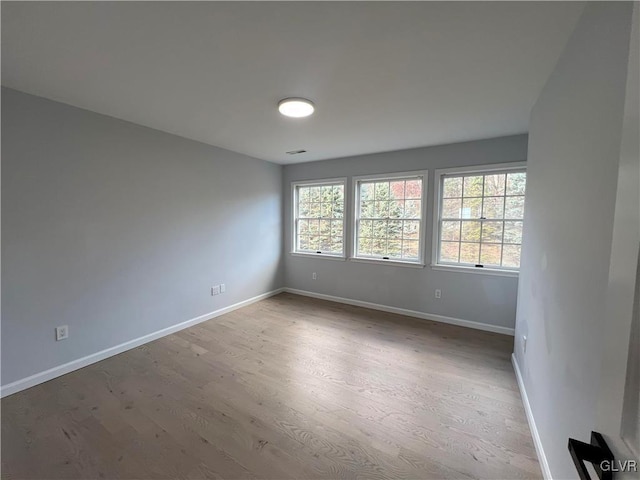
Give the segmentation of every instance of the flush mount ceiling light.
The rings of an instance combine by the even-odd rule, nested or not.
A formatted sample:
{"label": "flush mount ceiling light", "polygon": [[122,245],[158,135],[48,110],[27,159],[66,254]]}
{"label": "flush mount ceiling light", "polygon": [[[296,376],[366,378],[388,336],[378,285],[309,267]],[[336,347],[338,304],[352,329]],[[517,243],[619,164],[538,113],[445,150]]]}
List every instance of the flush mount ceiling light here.
{"label": "flush mount ceiling light", "polygon": [[314,104],[309,100],[302,98],[285,98],[278,103],[278,109],[281,114],[290,117],[298,118],[310,116],[315,110]]}

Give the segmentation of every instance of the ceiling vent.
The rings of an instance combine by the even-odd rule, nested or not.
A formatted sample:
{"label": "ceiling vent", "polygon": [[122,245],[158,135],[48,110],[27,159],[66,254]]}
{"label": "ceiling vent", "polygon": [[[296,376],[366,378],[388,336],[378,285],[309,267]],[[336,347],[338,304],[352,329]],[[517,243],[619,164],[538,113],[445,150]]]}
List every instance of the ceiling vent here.
{"label": "ceiling vent", "polygon": [[307,151],[303,149],[301,150],[295,150],[286,152],[286,154],[291,155],[296,155],[304,153],[308,152]]}

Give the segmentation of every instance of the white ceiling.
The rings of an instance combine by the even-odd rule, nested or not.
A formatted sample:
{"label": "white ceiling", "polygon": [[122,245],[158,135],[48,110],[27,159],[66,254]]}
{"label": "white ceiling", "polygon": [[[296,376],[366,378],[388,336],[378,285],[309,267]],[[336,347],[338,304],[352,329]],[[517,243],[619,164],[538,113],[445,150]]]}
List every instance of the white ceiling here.
{"label": "white ceiling", "polygon": [[[463,141],[526,132],[530,109],[551,72],[584,6],[583,2],[339,2],[2,2],[2,85],[278,163],[290,163]],[[302,96],[316,102],[316,114],[306,119],[288,119],[278,115],[277,101],[287,96]],[[305,148],[307,153],[291,157],[284,152]]]}

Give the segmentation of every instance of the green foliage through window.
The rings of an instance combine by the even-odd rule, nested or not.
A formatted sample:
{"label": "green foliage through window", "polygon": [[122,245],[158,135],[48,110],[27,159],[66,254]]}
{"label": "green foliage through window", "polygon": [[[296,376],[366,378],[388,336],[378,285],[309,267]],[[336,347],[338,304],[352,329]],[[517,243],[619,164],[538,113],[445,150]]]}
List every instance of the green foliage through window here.
{"label": "green foliage through window", "polygon": [[412,177],[393,179],[380,179],[358,182],[358,212],[356,228],[356,257],[382,258],[416,262],[420,260],[420,242],[422,211],[423,182],[422,177]]}
{"label": "green foliage through window", "polygon": [[318,253],[337,255],[343,255],[344,251],[343,233],[344,229],[344,183],[332,184],[322,185],[300,185],[296,187],[296,204],[297,212],[295,228],[295,252]]}
{"label": "green foliage through window", "polygon": [[442,177],[439,219],[439,247],[438,262],[443,264],[480,265],[493,268],[519,269],[524,211],[524,198],[526,186],[526,172],[518,170],[491,174],[446,175]]}

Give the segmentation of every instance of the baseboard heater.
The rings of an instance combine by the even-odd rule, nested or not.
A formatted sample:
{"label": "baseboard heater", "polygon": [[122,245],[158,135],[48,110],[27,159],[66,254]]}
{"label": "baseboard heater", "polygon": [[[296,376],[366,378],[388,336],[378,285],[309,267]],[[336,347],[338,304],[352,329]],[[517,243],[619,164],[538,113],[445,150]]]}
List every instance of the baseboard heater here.
{"label": "baseboard heater", "polygon": [[569,437],[568,448],[581,480],[592,480],[587,469],[585,462],[593,463],[593,467],[600,480],[613,480],[613,472],[611,467],[614,463],[614,457],[606,442],[601,434],[597,432],[591,432],[591,443],[586,443]]}

